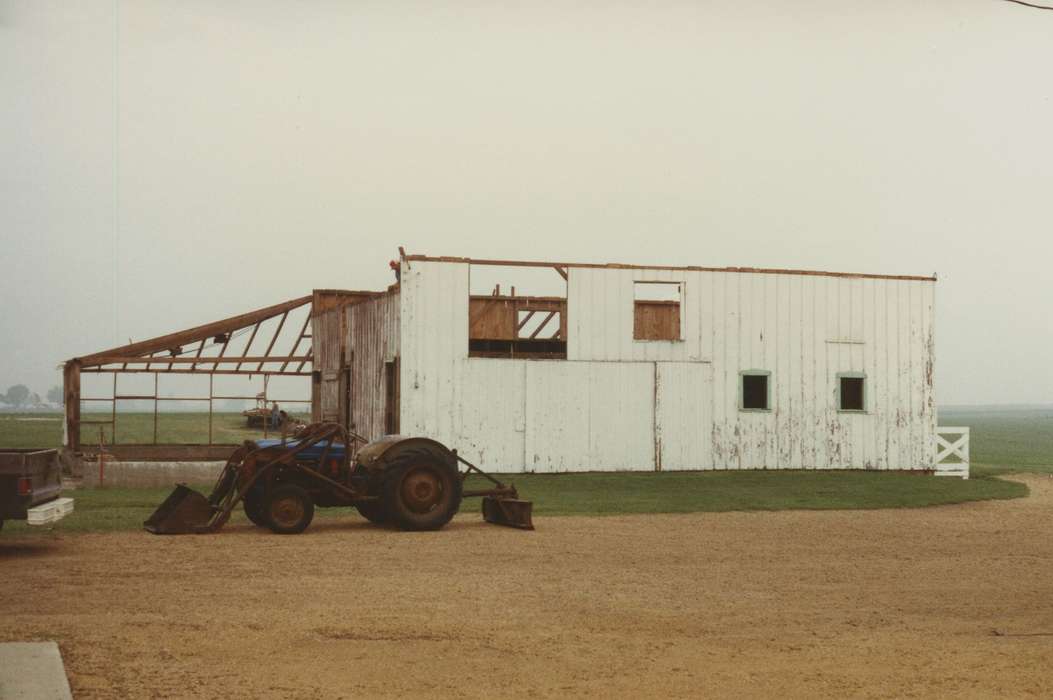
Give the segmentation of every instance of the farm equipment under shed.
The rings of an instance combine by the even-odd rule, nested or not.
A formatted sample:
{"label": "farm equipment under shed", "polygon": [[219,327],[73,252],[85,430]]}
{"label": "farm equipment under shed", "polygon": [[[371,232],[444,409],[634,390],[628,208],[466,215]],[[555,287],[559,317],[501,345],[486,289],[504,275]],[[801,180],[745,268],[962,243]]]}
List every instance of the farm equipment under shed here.
{"label": "farm equipment under shed", "polygon": [[[223,527],[240,501],[249,520],[282,535],[300,533],[310,524],[316,507],[354,506],[367,520],[408,530],[437,530],[458,512],[463,497],[482,497],[482,512],[486,522],[532,530],[532,502],[520,500],[514,486],[501,483],[438,442],[430,439],[390,435],[365,445],[352,456],[349,446],[363,439],[334,423],[319,423],[304,427],[292,439],[247,441],[231,455],[208,498],[181,483],[144,524],[145,529],[156,534],[212,533]],[[491,481],[492,488],[467,491],[463,488],[466,477],[474,472]],[[468,468],[460,473],[458,462]]]}

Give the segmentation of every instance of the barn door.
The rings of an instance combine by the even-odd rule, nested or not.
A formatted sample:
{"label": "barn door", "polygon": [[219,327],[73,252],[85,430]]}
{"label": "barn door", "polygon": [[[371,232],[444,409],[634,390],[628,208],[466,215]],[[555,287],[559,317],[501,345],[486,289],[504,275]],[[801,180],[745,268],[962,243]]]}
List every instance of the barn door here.
{"label": "barn door", "polygon": [[712,424],[712,366],[706,363],[656,362],[655,367],[654,422],[656,470],[667,471],[710,468],[712,464],[711,448]]}

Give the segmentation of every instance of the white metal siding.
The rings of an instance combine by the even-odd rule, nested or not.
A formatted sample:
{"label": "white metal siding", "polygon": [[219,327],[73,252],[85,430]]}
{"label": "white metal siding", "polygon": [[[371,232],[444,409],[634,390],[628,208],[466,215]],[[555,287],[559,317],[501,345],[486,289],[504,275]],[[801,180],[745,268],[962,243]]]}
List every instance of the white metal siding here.
{"label": "white metal siding", "polygon": [[[401,300],[402,373],[402,432],[430,435],[455,446],[481,466],[496,471],[546,471],[624,469],[856,468],[901,469],[932,467],[936,421],[933,385],[933,282],[815,275],[571,267],[568,282],[568,361],[467,358],[468,264],[415,261],[403,266]],[[681,341],[634,341],[633,336],[633,281],[644,279],[683,282]],[[739,411],[739,372],[748,368],[771,371],[772,411],[765,413]],[[866,373],[866,414],[837,412],[837,373]]]}

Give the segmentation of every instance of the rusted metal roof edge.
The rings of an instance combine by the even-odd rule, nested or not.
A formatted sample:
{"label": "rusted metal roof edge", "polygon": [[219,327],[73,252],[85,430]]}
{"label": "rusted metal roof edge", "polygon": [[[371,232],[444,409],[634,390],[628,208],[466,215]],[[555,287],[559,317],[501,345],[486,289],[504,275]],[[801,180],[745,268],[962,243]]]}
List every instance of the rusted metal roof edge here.
{"label": "rusted metal roof edge", "polygon": [[796,275],[912,281],[937,281],[937,276],[897,275],[867,273],[822,271],[814,270],[741,267],[664,266],[615,263],[583,263],[484,259],[444,256],[433,256],[414,254],[404,256],[407,261],[437,262],[500,266],[580,268],[689,271]]}

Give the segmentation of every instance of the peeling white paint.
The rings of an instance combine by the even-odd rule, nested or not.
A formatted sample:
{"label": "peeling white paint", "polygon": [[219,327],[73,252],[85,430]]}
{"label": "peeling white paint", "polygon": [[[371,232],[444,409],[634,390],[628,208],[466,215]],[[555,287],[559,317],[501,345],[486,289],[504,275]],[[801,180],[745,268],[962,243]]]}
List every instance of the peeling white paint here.
{"label": "peeling white paint", "polygon": [[[401,433],[428,435],[453,446],[491,472],[526,471],[831,468],[928,469],[933,465],[936,422],[932,370],[934,359],[933,318],[934,282],[926,281],[743,272],[570,267],[568,271],[568,360],[512,360],[468,357],[468,263],[414,261],[402,265],[398,317],[401,359]],[[683,283],[681,341],[634,341],[633,336],[633,281],[645,279]],[[762,368],[772,372],[772,411],[747,413],[739,410],[739,371]],[[867,380],[867,413],[837,412],[836,373],[865,372]]]}

